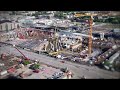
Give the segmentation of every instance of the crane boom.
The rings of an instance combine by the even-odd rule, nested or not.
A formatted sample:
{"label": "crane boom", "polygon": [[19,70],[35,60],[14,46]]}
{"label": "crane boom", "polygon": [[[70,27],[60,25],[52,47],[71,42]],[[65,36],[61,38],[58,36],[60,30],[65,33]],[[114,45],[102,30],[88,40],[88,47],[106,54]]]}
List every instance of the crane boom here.
{"label": "crane boom", "polygon": [[23,55],[26,60],[29,60],[20,50],[16,47],[13,47],[18,50],[16,51],[18,51]]}

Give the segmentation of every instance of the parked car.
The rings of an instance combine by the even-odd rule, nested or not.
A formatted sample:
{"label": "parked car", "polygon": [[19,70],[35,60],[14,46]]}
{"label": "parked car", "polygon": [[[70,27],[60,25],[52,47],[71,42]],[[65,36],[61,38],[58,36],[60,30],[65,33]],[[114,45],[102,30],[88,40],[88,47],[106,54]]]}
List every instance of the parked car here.
{"label": "parked car", "polygon": [[65,61],[60,61],[61,63],[65,63]]}
{"label": "parked car", "polygon": [[32,72],[39,73],[39,70],[35,70]]}

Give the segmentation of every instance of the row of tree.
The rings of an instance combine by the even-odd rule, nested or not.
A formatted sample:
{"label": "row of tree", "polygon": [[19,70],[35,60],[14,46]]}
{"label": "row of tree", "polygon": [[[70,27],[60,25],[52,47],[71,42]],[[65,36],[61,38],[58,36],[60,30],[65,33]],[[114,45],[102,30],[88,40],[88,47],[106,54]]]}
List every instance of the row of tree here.
{"label": "row of tree", "polygon": [[116,24],[120,24],[120,17],[118,16],[114,17],[110,17],[106,19],[102,18],[104,19],[94,19],[94,22],[98,22],[109,23]]}
{"label": "row of tree", "polygon": [[37,15],[42,15],[47,14],[47,11],[37,11],[39,12],[35,12],[35,13],[31,15],[37,17],[39,16]]}
{"label": "row of tree", "polygon": [[54,17],[61,19],[65,19],[67,17],[62,13],[64,12],[58,12],[54,14]]}

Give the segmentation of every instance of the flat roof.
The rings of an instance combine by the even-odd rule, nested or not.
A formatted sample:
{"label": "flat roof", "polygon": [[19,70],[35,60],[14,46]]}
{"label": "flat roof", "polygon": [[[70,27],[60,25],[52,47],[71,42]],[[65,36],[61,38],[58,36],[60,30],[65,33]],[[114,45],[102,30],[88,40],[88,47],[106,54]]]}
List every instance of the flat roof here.
{"label": "flat roof", "polygon": [[2,20],[1,22],[0,20],[0,24],[8,22],[13,22],[9,20]]}
{"label": "flat roof", "polygon": [[66,31],[62,31],[58,33],[61,35],[64,35],[65,34],[69,36],[74,35],[82,36],[89,37],[89,35],[80,33],[74,33]]}

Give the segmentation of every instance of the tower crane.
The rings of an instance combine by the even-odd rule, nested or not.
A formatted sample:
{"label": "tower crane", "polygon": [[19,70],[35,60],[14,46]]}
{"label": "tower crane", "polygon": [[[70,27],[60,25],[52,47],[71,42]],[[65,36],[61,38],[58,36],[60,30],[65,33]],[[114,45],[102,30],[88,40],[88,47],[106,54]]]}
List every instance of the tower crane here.
{"label": "tower crane", "polygon": [[93,21],[93,16],[96,16],[97,14],[86,13],[84,14],[77,14],[73,15],[76,17],[89,16],[90,16],[89,23],[90,28],[89,33],[89,37],[88,48],[88,52],[89,56],[91,56],[92,50],[92,33]]}

